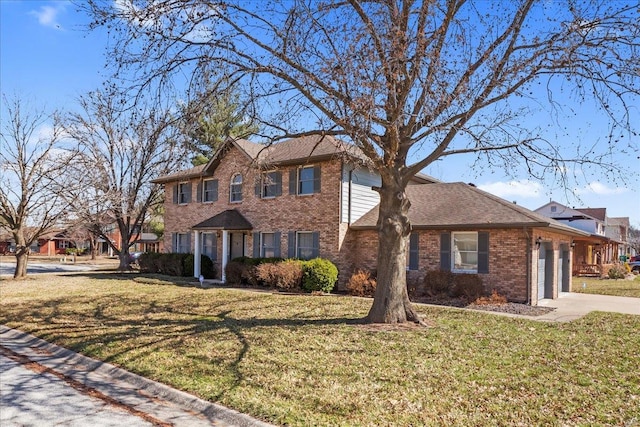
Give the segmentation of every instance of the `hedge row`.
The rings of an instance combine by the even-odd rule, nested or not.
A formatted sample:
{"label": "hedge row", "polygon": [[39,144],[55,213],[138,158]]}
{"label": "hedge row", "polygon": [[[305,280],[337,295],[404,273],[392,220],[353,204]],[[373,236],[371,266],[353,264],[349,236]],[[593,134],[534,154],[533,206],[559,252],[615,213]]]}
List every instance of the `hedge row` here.
{"label": "hedge row", "polygon": [[226,283],[236,286],[249,286],[273,288],[285,290],[296,290],[300,289],[310,292],[316,291],[331,292],[336,284],[338,276],[338,268],[330,261],[319,257],[308,261],[298,260],[286,260],[279,258],[257,258],[239,257],[228,263],[225,269]]}
{"label": "hedge row", "polygon": [[452,297],[464,298],[468,301],[473,301],[487,294],[481,277],[476,274],[459,274],[441,270],[433,270],[426,273],[422,284],[417,286],[415,290],[415,296],[432,296],[445,295]]}
{"label": "hedge row", "polygon": [[[192,275],[194,270],[194,255],[183,253],[143,253],[138,260],[141,272],[150,273],[155,273],[164,274],[172,276],[176,276],[187,277]],[[210,258],[205,255],[201,255],[201,274],[207,279],[214,279],[216,276],[216,269],[214,264]]]}

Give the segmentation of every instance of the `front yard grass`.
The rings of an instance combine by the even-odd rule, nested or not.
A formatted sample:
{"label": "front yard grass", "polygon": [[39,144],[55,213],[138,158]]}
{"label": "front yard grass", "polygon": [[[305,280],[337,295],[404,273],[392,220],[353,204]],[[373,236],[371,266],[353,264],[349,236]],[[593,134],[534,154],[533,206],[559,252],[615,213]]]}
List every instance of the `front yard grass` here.
{"label": "front yard grass", "polygon": [[604,279],[585,277],[573,277],[573,285],[572,289],[574,292],[581,293],[596,294],[618,296],[633,297],[640,298],[640,275],[636,275],[633,280],[627,279]]}
{"label": "front yard grass", "polygon": [[227,289],[202,289],[132,281],[128,275],[98,274],[91,276],[44,276],[23,281],[0,281],[0,322],[56,343],[275,424],[304,426],[323,425],[636,425],[640,420],[640,316],[594,313],[572,323],[552,324],[455,309],[419,306],[419,310],[435,327],[389,331],[368,328],[358,322],[367,312],[371,300],[331,296],[283,295]]}

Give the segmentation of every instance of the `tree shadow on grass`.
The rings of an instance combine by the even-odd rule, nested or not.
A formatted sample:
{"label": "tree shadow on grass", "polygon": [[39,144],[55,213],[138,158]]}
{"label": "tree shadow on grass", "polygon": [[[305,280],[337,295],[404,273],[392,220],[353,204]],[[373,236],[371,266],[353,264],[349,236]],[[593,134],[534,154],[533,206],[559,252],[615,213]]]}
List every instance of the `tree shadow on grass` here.
{"label": "tree shadow on grass", "polygon": [[[137,360],[152,357],[156,352],[174,354],[173,358],[181,358],[194,351],[186,342],[190,339],[204,336],[217,337],[206,344],[213,345],[219,337],[221,348],[233,347],[235,355],[229,358],[222,356],[215,358],[196,351],[187,357],[196,360],[206,369],[212,362],[217,370],[222,365],[224,377],[231,379],[214,394],[204,397],[217,401],[243,382],[242,362],[253,347],[248,332],[257,328],[303,328],[362,324],[363,319],[346,317],[310,318],[299,316],[312,316],[311,312],[305,310],[292,317],[246,317],[234,316],[235,311],[246,312],[247,305],[239,309],[232,306],[239,304],[255,304],[255,312],[282,307],[270,301],[257,299],[249,295],[231,300],[223,300],[193,307],[177,306],[175,301],[170,300],[161,302],[138,299],[130,296],[118,295],[102,295],[98,299],[84,296],[73,296],[43,301],[30,301],[3,309],[2,322],[85,355],[120,365],[141,375],[165,382],[164,374],[173,377],[180,376],[178,372],[166,373],[150,367],[139,368]],[[132,360],[132,366],[122,361]]]}

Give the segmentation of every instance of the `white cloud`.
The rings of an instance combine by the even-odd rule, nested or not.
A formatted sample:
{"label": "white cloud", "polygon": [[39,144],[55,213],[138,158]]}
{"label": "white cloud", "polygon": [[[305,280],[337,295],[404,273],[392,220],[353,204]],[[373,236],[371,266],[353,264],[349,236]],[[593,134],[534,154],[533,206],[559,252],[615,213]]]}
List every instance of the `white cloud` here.
{"label": "white cloud", "polygon": [[629,190],[625,188],[609,187],[605,184],[598,181],[595,181],[588,184],[584,187],[576,190],[576,194],[594,194],[603,196],[621,194],[625,193]]}
{"label": "white cloud", "polygon": [[543,188],[541,184],[537,182],[529,180],[523,180],[513,181],[514,180],[506,182],[500,181],[478,185],[478,188],[502,198],[511,198],[515,197],[528,198],[537,198],[543,195]]}
{"label": "white cloud", "polygon": [[62,27],[58,21],[58,15],[64,11],[64,3],[56,3],[56,6],[41,6],[39,10],[33,10],[29,12],[31,15],[35,16],[40,24],[46,27],[57,29],[62,29]]}

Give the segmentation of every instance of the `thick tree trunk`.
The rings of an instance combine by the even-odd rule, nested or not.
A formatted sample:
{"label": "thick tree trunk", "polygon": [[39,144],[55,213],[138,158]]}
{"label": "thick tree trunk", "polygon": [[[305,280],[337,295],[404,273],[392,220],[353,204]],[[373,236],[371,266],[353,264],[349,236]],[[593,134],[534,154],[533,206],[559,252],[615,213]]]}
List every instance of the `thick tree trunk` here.
{"label": "thick tree trunk", "polygon": [[365,321],[371,323],[403,323],[408,321],[423,324],[422,320],[413,309],[409,300],[406,283],[406,255],[408,240],[411,230],[411,226],[407,216],[410,203],[406,196],[403,186],[394,182],[390,184],[383,179],[383,187],[379,190],[381,198],[379,207],[378,232],[379,238],[377,272],[377,285],[373,304]]}
{"label": "thick tree trunk", "polygon": [[16,266],[14,274],[14,279],[21,279],[26,278],[27,274],[28,257],[29,253],[29,248],[24,246],[17,246],[15,255],[16,259]]}
{"label": "thick tree trunk", "polygon": [[128,250],[126,250],[122,249],[118,255],[119,259],[119,265],[118,270],[122,271],[126,271],[131,270],[130,261],[130,256]]}

